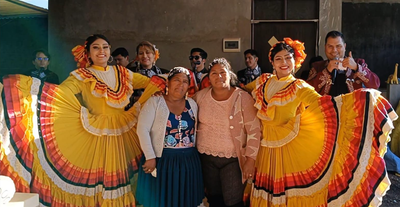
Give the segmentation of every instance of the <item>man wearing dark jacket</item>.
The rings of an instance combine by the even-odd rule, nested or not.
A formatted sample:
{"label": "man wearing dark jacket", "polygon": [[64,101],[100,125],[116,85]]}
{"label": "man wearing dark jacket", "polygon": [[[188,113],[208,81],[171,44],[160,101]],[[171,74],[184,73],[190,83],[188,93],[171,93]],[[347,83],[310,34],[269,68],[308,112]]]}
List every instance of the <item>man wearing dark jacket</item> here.
{"label": "man wearing dark jacket", "polygon": [[24,75],[31,76],[39,79],[43,82],[47,82],[57,84],[59,84],[59,79],[57,74],[49,70],[48,68],[50,61],[50,54],[43,50],[38,50],[33,53],[32,58],[32,62],[35,67],[36,68],[25,72]]}

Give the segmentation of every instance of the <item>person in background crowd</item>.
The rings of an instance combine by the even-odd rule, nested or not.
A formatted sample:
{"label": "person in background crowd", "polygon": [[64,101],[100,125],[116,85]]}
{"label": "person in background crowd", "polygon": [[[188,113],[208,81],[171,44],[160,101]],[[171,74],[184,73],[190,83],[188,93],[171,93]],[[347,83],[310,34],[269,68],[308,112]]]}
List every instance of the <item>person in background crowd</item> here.
{"label": "person in background crowd", "polygon": [[335,96],[351,92],[364,87],[369,88],[378,89],[380,85],[379,77],[369,69],[364,59],[357,58],[353,58],[351,50],[345,57],[346,45],[344,35],[337,31],[331,31],[326,35],[325,42],[325,54],[328,59],[324,61],[320,61],[313,64],[313,68],[310,71],[307,81],[310,85],[314,87],[317,92],[322,95],[330,95]]}
{"label": "person in background crowd", "polygon": [[190,52],[189,60],[190,60],[191,65],[195,78],[197,89],[200,90],[209,86],[210,86],[208,75],[208,71],[206,67],[205,68],[206,60],[208,55],[207,54],[203,49],[199,48],[192,48]]}
{"label": "person in background crowd", "polygon": [[157,67],[156,62],[160,56],[159,50],[157,49],[155,45],[148,41],[144,41],[140,43],[139,43],[136,49],[137,54],[136,58],[138,61],[138,65],[136,69],[136,73],[137,72],[148,77],[152,77],[153,75],[162,74],[166,74],[170,71]]}
{"label": "person in background crowd", "polygon": [[262,72],[260,67],[258,65],[258,52],[252,49],[249,49],[244,52],[245,62],[247,67],[245,69],[238,71],[237,75],[240,83],[243,86],[253,81],[258,77],[260,76]]}
{"label": "person in background crowd", "polygon": [[[143,41],[137,45],[136,50],[137,54],[136,59],[138,62],[135,72],[139,73],[150,78],[154,76],[155,75],[166,74],[170,71],[157,67],[156,62],[160,56],[159,50],[157,49],[155,45],[148,41]],[[140,97],[143,93],[145,89],[139,89],[134,91],[134,94],[130,101],[130,103],[126,108],[127,111]]]}
{"label": "person in background crowd", "polygon": [[50,63],[50,55],[47,51],[41,50],[37,50],[33,53],[32,62],[35,67],[34,69],[25,72],[24,75],[25,75],[40,79],[43,82],[47,82],[55,84],[59,84],[59,78],[57,74],[51,71],[48,67]]}
{"label": "person in background crowd", "polygon": [[135,71],[136,66],[137,67],[134,60],[132,61],[129,60],[129,55],[128,51],[124,48],[123,47],[119,47],[113,51],[111,55],[115,61],[117,65],[120,65],[127,68],[132,71]]}

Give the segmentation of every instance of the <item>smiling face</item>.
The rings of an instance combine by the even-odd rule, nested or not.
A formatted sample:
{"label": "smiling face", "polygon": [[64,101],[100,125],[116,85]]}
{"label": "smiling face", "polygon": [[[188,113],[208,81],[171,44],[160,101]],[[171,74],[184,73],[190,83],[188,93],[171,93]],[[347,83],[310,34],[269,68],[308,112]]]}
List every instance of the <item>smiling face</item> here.
{"label": "smiling face", "polygon": [[172,96],[176,98],[184,98],[188,90],[189,86],[189,81],[188,76],[184,73],[177,73],[168,80],[168,96]]}
{"label": "smiling face", "polygon": [[230,86],[230,79],[231,79],[229,71],[226,69],[224,65],[220,64],[216,64],[212,66],[209,73],[210,82],[213,88],[229,88]]}
{"label": "smiling face", "polygon": [[138,58],[142,67],[146,69],[150,69],[155,61],[155,54],[153,50],[148,46],[140,46],[138,52]]}
{"label": "smiling face", "polygon": [[[200,52],[193,52],[189,58],[192,68],[193,68],[197,65],[197,67],[195,68],[202,70],[205,66],[205,64],[206,60],[202,58],[202,55],[201,57]],[[196,64],[196,62],[199,63],[199,64]]]}
{"label": "smiling face", "polygon": [[341,37],[328,37],[326,41],[325,48],[325,53],[327,57],[329,60],[333,60],[336,58],[343,58],[345,53],[346,45]]}
{"label": "smiling face", "polygon": [[289,76],[294,70],[294,66],[295,64],[293,54],[284,49],[285,50],[282,50],[275,55],[272,61],[272,64],[275,70],[276,70],[276,74],[278,78],[281,78]]}
{"label": "smiling face", "polygon": [[90,47],[89,56],[93,63],[93,65],[104,67],[106,67],[107,66],[110,55],[110,45],[104,40],[100,38],[96,40],[90,45]]}

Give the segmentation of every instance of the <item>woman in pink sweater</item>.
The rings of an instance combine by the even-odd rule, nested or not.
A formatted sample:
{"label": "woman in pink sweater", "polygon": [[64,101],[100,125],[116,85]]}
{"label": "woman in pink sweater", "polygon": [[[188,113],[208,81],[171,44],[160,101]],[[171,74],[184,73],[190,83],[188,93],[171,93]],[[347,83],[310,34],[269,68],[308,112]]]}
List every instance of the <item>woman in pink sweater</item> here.
{"label": "woman in pink sweater", "polygon": [[202,164],[204,183],[206,190],[206,196],[211,207],[231,206],[238,207],[244,206],[242,199],[246,180],[252,178],[254,174],[254,164],[258,151],[261,133],[260,123],[256,115],[257,110],[253,107],[254,101],[250,94],[237,87],[237,77],[232,71],[229,62],[224,58],[216,58],[210,65],[210,70],[209,75],[211,86],[200,91],[195,94],[194,99],[197,102],[199,109],[198,117],[197,146]]}

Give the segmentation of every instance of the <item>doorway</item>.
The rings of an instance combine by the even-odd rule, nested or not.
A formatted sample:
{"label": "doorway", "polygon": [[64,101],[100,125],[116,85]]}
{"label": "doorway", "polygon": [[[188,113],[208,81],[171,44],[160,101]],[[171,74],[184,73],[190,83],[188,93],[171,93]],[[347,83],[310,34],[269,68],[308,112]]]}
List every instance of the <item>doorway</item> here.
{"label": "doorway", "polygon": [[252,9],[252,48],[258,52],[259,56],[258,64],[264,72],[272,73],[272,65],[269,63],[268,56],[271,46],[268,42],[274,36],[278,41],[282,41],[284,37],[289,37],[295,40],[299,40],[304,43],[307,56],[302,66],[296,74],[296,77],[300,77],[301,73],[306,70],[309,70],[309,60],[313,57],[317,55],[319,50],[317,42],[318,38],[318,33],[319,1],[311,0],[293,0],[277,1],[253,0]]}

